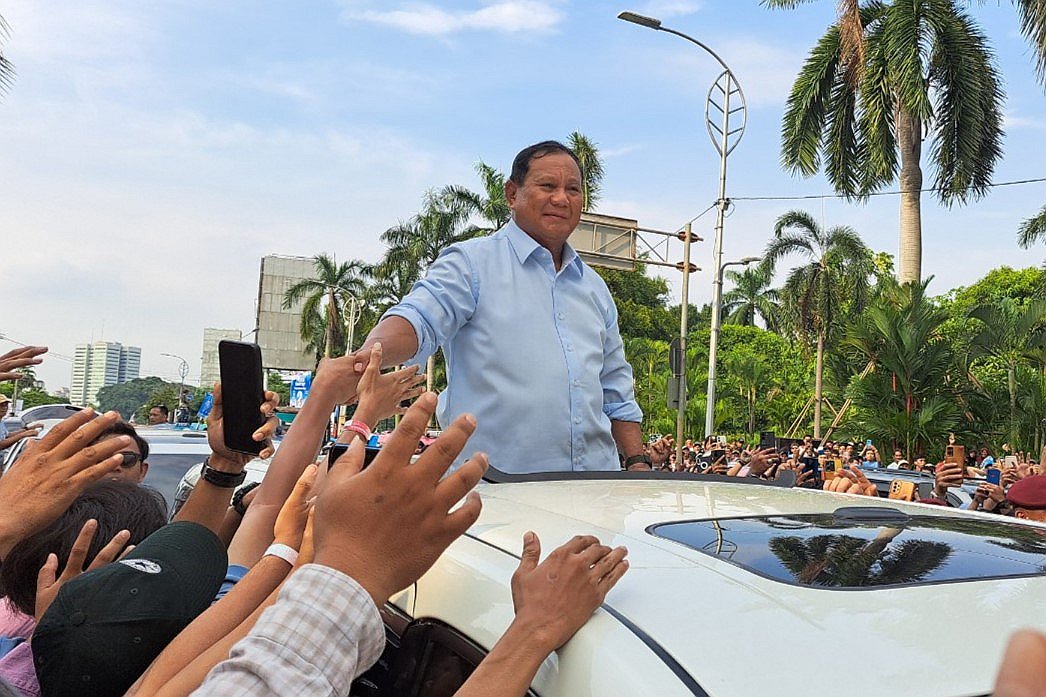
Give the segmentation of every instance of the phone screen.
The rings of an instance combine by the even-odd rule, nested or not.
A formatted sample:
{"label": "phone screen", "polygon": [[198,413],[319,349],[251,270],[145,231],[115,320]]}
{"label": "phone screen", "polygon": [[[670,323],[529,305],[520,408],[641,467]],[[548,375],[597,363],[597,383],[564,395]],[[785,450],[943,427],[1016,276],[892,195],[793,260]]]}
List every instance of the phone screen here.
{"label": "phone screen", "polygon": [[226,447],[236,452],[257,455],[264,448],[265,444],[253,440],[252,434],[266,422],[260,410],[264,397],[260,348],[255,344],[223,340],[218,345],[220,366],[224,440]]}
{"label": "phone screen", "polygon": [[1001,483],[1001,479],[1002,471],[998,468],[993,467],[986,470],[986,481],[991,484],[998,485]]}
{"label": "phone screen", "polygon": [[713,449],[711,452],[711,461],[713,465],[726,455],[726,451],[722,449]]}
{"label": "phone screen", "polygon": [[759,449],[776,448],[776,437],[774,432],[767,432],[765,431],[760,433]]}

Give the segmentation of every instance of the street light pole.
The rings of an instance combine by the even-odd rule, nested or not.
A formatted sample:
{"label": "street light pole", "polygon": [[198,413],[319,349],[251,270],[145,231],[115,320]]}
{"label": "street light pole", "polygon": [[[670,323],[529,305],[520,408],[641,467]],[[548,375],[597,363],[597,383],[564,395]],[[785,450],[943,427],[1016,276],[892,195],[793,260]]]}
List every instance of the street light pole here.
{"label": "street light pole", "polygon": [[687,222],[684,227],[683,235],[682,290],[682,303],[680,319],[680,341],[679,345],[680,361],[680,368],[676,433],[676,458],[677,466],[682,466],[682,449],[685,435],[684,430],[687,394],[686,375],[687,338],[688,332],[688,301],[689,277],[692,272],[690,258],[692,235],[692,222]]}
{"label": "street light pole", "polygon": [[[189,370],[188,362],[183,358],[177,355],[168,353],[161,353],[161,356],[174,358],[179,360],[181,362],[179,368],[180,381],[178,393],[178,408],[182,406],[183,395],[185,379]],[[178,410],[176,407],[175,423],[178,423],[177,414]]]}
{"label": "street light pole", "polygon": [[[717,217],[713,252],[715,275],[713,282],[713,289],[706,410],[705,437],[711,435],[714,428],[715,386],[715,367],[720,321],[719,317],[722,291],[722,253],[725,212],[729,204],[726,193],[727,158],[740,141],[746,125],[747,113],[745,98],[740,86],[731,70],[718,54],[702,42],[684,33],[663,26],[660,20],[630,12],[621,12],[617,18],[642,26],[676,35],[698,46],[710,55],[722,66],[723,70],[711,87],[706,99],[705,120],[710,139],[720,156],[719,196],[717,200]],[[731,117],[738,113],[742,123],[736,128],[731,128]],[[713,110],[720,113],[719,124],[713,117]],[[685,405],[681,400],[680,409],[684,409]],[[736,99],[736,106],[731,105]]]}

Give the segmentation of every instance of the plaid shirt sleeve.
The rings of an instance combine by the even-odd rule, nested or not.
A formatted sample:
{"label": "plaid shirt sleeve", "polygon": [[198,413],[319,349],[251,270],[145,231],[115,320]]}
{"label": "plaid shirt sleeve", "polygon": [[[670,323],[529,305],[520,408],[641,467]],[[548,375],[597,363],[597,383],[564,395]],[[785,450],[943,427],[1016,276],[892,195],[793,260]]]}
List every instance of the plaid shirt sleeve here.
{"label": "plaid shirt sleeve", "polygon": [[352,681],[377,661],[384,649],[385,635],[382,621],[373,600],[352,578],[326,566],[309,564],[302,567],[287,580],[275,604],[262,613],[251,632],[231,649],[229,658],[216,666],[193,695],[295,695],[299,697],[347,696]]}

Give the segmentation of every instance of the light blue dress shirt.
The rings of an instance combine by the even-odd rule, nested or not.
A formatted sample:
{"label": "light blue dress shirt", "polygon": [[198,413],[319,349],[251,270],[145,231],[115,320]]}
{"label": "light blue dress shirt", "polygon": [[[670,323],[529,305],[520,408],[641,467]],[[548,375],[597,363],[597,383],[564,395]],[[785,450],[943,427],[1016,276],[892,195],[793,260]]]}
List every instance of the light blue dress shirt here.
{"label": "light blue dress shirt", "polygon": [[493,234],[447,247],[406,297],[384,315],[402,317],[413,326],[420,348],[409,364],[421,364],[442,345],[447,364],[448,389],[440,395],[436,418],[444,427],[464,412],[474,413],[478,424],[459,461],[480,450],[488,454],[492,466],[509,473],[619,469],[618,451],[610,431],[610,420],[642,422],[642,413],[634,397],[632,369],[626,361],[617,322],[617,310],[605,282],[565,244],[561,268],[556,272],[551,253],[512,222]]}

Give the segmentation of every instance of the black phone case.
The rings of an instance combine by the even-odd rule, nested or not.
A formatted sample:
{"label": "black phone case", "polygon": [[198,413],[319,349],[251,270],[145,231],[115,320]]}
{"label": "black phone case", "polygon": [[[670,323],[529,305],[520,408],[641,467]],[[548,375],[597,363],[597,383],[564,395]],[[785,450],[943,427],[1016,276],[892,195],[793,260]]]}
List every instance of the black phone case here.
{"label": "black phone case", "polygon": [[223,340],[218,345],[221,380],[224,443],[230,450],[246,454],[258,455],[266,445],[253,440],[252,436],[266,421],[260,410],[264,397],[261,350],[256,344]]}

